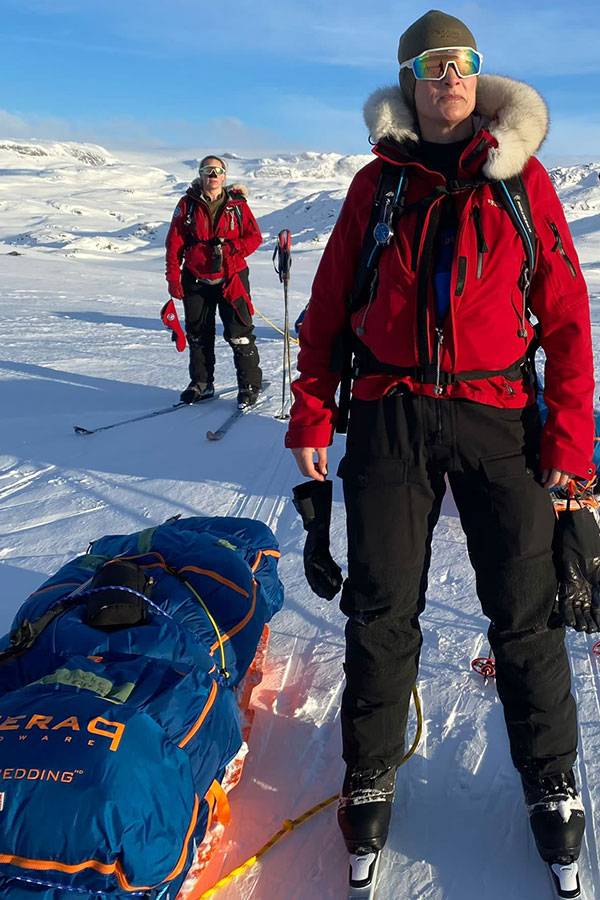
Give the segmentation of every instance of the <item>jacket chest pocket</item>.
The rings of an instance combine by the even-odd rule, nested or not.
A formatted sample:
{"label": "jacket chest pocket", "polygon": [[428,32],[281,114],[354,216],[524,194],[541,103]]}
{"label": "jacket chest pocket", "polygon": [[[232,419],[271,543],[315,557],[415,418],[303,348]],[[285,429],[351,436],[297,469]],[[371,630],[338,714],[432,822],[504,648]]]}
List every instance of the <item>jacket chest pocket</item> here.
{"label": "jacket chest pocket", "polygon": [[483,275],[484,255],[489,252],[489,248],[486,242],[481,221],[481,212],[479,206],[475,205],[472,210],[471,214],[476,234],[477,260],[476,276],[479,280]]}
{"label": "jacket chest pocket", "polygon": [[560,232],[557,225],[551,221],[547,221],[552,234],[554,242],[551,248],[551,252],[558,255],[563,261],[569,272],[571,277],[575,279],[577,275],[575,265],[565,250]]}

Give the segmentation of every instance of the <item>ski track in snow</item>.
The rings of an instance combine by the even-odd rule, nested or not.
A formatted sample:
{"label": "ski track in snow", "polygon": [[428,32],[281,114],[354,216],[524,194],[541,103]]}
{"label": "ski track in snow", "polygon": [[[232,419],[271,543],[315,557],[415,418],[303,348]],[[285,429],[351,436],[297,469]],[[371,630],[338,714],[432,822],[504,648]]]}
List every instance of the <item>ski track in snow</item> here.
{"label": "ski track in snow", "polygon": [[[257,316],[256,329],[263,370],[270,383],[265,404],[239,421],[221,443],[211,444],[203,436],[226,418],[234,402],[226,398],[90,436],[73,435],[73,424],[93,427],[170,405],[187,382],[187,355],[176,353],[157,317],[165,298],[162,241],[172,209],[193,173],[193,165],[176,160],[151,161],[139,153],[118,161],[101,149],[56,144],[41,163],[0,147],[5,174],[0,182],[0,292],[3,302],[0,400],[4,415],[0,470],[0,626],[6,629],[17,606],[51,573],[100,535],[141,529],[175,514],[245,516],[262,519],[274,530],[281,545],[280,575],[287,589],[285,610],[273,621],[265,677],[253,696],[256,712],[243,779],[231,794],[232,822],[202,881],[206,888],[261,847],[282,824],[338,790],[342,776],[338,714],[343,682],[343,618],[337,608],[310,593],[301,571],[304,532],[290,499],[292,486],[302,480],[290,453],[282,448],[285,424],[274,418],[281,406],[282,338]],[[382,860],[377,900],[552,900],[550,882],[530,837],[519,781],[511,765],[496,686],[470,671],[470,659],[490,652],[463,537],[451,496],[446,496],[434,541],[419,684],[424,716],[423,738],[416,754],[400,772],[389,842]],[[250,183],[250,202],[272,238],[280,227],[292,226],[296,235],[290,297],[292,322],[304,305],[325,240],[353,172],[367,159],[314,153],[268,160],[231,160],[232,176]],[[346,858],[332,806],[284,838],[256,867],[217,894],[223,900],[338,900],[345,896]],[[600,660],[591,655],[591,639],[571,633],[569,642],[580,721],[579,776],[588,824],[581,864],[585,900],[600,900],[599,836],[600,770]],[[595,167],[558,170],[554,179],[564,193],[590,291],[595,354],[600,364],[600,194]],[[249,260],[254,300],[259,310],[279,325],[283,319],[281,286],[273,273],[269,243]],[[340,484],[335,480],[332,553],[343,565],[345,540]],[[230,350],[217,336],[217,387],[235,384]],[[329,454],[332,474],[344,450],[338,438]],[[408,741],[412,741],[416,721],[411,711]]]}

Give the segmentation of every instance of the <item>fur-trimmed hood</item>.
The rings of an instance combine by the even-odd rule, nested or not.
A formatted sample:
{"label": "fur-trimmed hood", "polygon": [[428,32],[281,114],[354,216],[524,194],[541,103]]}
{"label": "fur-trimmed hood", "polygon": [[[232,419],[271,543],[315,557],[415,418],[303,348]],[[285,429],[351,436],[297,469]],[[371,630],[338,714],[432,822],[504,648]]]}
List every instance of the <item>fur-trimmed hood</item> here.
{"label": "fur-trimmed hood", "polygon": [[[475,118],[475,129],[484,128],[498,141],[498,147],[490,149],[482,170],[484,175],[493,180],[507,179],[520,173],[531,156],[537,152],[547,134],[549,122],[547,106],[536,90],[525,83],[501,76],[483,75],[478,78]],[[385,138],[391,139],[400,144],[419,142],[420,138],[414,114],[407,104],[398,85],[375,90],[364,105],[364,117],[372,140],[377,142]]]}
{"label": "fur-trimmed hood", "polygon": [[[236,199],[231,194],[240,194],[244,199],[248,199],[248,190],[246,186],[240,183],[236,183],[230,185],[224,186],[224,190],[228,198]],[[202,181],[201,177],[196,177],[191,183],[191,184],[187,191],[198,197],[202,194]]]}

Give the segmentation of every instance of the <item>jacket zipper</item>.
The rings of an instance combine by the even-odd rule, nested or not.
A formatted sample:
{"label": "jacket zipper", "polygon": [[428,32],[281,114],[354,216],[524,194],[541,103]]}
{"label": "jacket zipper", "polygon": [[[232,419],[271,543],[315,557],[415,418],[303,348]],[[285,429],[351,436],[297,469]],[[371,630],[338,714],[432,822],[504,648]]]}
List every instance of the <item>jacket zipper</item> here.
{"label": "jacket zipper", "polygon": [[554,222],[549,222],[549,226],[555,238],[555,243],[552,248],[552,252],[558,252],[562,257],[567,265],[573,278],[576,278],[577,273],[573,263],[565,251],[560,233],[557,226]]}
{"label": "jacket zipper", "polygon": [[455,296],[460,296],[464,289],[466,279],[467,267],[467,256],[459,256],[457,270],[457,279],[455,291]]}
{"label": "jacket zipper", "polygon": [[[443,329],[439,326],[435,328],[436,338],[436,381],[434,389],[434,393],[439,396],[443,393],[444,389],[440,382],[441,362],[441,358],[444,340]],[[441,426],[441,420],[439,424]]]}
{"label": "jacket zipper", "polygon": [[474,206],[472,212],[477,238],[477,269],[476,276],[479,280],[482,276],[483,264],[483,255],[489,251],[483,232],[481,222],[481,218],[479,206]]}
{"label": "jacket zipper", "polygon": [[420,237],[419,259],[418,263],[416,307],[418,360],[420,365],[429,365],[431,361],[430,353],[429,310],[429,293],[431,281],[433,244],[439,221],[439,201],[434,201],[429,207],[426,212]]}

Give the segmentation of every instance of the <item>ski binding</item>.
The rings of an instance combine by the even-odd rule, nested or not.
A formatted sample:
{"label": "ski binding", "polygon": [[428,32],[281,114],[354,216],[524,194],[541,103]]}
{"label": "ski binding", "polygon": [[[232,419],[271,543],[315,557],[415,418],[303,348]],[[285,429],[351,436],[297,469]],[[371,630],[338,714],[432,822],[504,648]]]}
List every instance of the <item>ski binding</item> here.
{"label": "ski binding", "polygon": [[571,862],[570,864],[558,863],[549,863],[549,868],[554,887],[557,895],[562,900],[576,900],[582,896],[577,862]]}
{"label": "ski binding", "polygon": [[373,900],[374,896],[381,852],[371,851],[363,854],[350,854],[349,883],[348,900]]}

